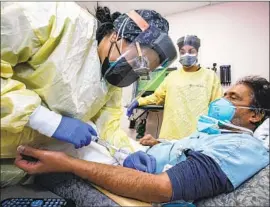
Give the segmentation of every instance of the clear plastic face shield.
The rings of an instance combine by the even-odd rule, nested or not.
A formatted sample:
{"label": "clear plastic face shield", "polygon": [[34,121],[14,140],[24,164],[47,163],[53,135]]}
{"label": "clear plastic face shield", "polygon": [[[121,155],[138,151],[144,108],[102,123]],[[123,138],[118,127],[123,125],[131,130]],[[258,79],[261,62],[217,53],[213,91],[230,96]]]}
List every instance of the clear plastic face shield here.
{"label": "clear plastic face shield", "polygon": [[111,84],[115,86],[121,87],[125,87],[130,85],[139,79],[140,76],[148,76],[150,72],[154,70],[159,66],[168,67],[175,59],[177,55],[176,50],[172,41],[168,35],[157,28],[148,24],[137,12],[132,11],[127,14],[129,18],[123,21],[123,27],[119,31],[118,35],[124,32],[125,26],[127,22],[131,19],[137,24],[142,31],[135,39],[133,42],[129,43],[127,47],[122,47],[122,42],[119,49],[116,43],[114,49],[116,48],[121,56],[114,62],[112,63],[103,63],[102,72],[103,77]]}

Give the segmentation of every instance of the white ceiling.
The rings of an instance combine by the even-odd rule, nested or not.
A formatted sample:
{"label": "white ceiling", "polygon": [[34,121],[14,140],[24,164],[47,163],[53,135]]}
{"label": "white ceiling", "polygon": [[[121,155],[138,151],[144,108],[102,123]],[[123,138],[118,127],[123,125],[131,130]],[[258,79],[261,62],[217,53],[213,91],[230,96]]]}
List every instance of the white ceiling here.
{"label": "white ceiling", "polygon": [[[214,3],[209,1],[203,2],[160,2],[162,1],[156,2],[131,2],[133,1],[127,2],[128,1],[122,2],[112,2],[108,1],[106,2],[104,1],[100,2],[99,0],[98,4],[101,6],[107,6],[111,11],[112,12],[118,11],[122,13],[124,13],[134,9],[149,9],[154,10],[161,14],[162,16],[166,16],[177,13],[180,13],[206,6],[213,4]],[[97,2],[77,2],[78,4],[84,8],[88,8],[90,12],[94,14],[94,10],[97,6]],[[219,2],[213,2],[216,3],[221,3]]]}

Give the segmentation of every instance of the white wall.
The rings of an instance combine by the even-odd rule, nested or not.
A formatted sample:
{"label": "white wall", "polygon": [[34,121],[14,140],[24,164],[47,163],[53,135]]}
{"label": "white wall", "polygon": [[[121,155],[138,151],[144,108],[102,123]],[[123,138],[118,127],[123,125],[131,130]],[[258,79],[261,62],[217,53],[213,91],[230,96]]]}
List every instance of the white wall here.
{"label": "white wall", "polygon": [[[187,34],[196,34],[201,40],[201,47],[199,53],[199,61],[203,67],[211,67],[214,62],[218,64],[218,66],[224,64],[230,64],[232,67],[232,82],[235,82],[239,78],[248,75],[261,75],[269,80],[269,2],[228,2],[220,4],[214,5],[183,13],[172,15],[166,17],[170,24],[170,34],[176,44],[178,38]],[[181,65],[176,61],[174,65]]]}

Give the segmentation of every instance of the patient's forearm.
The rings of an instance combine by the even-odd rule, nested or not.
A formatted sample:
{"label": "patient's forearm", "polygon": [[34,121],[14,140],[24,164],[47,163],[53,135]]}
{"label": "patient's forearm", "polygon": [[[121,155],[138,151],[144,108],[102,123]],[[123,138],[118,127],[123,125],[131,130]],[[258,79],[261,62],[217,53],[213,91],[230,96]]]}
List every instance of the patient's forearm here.
{"label": "patient's forearm", "polygon": [[88,162],[83,160],[73,159],[72,162],[72,172],[77,175],[85,179],[87,179],[93,183],[108,190],[113,193],[123,196],[137,199],[148,202],[165,202],[169,201],[172,195],[172,189],[170,181],[166,173],[159,175],[154,175],[137,171],[132,169],[126,168],[119,166],[114,166],[91,162]]}

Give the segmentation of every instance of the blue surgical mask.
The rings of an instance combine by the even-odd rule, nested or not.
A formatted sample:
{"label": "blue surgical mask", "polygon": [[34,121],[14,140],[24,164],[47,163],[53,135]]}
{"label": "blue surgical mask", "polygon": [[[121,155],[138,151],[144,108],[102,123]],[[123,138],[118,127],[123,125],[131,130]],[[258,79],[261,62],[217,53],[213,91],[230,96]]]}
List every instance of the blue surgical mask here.
{"label": "blue surgical mask", "polygon": [[221,131],[219,127],[220,120],[221,122],[225,122],[227,123],[231,121],[235,113],[235,108],[233,104],[231,102],[224,98],[220,98],[210,103],[208,111],[208,116],[200,116],[200,117],[198,121],[197,129],[199,132],[203,132],[209,134],[219,134],[222,132]]}
{"label": "blue surgical mask", "polygon": [[221,121],[227,122],[231,122],[235,114],[236,107],[228,100],[224,98],[220,98],[210,103],[208,111],[208,116]]}
{"label": "blue surgical mask", "polygon": [[192,55],[187,53],[185,54],[180,56],[180,61],[179,61],[183,66],[188,67],[194,66],[197,62],[197,57],[196,55]]}

